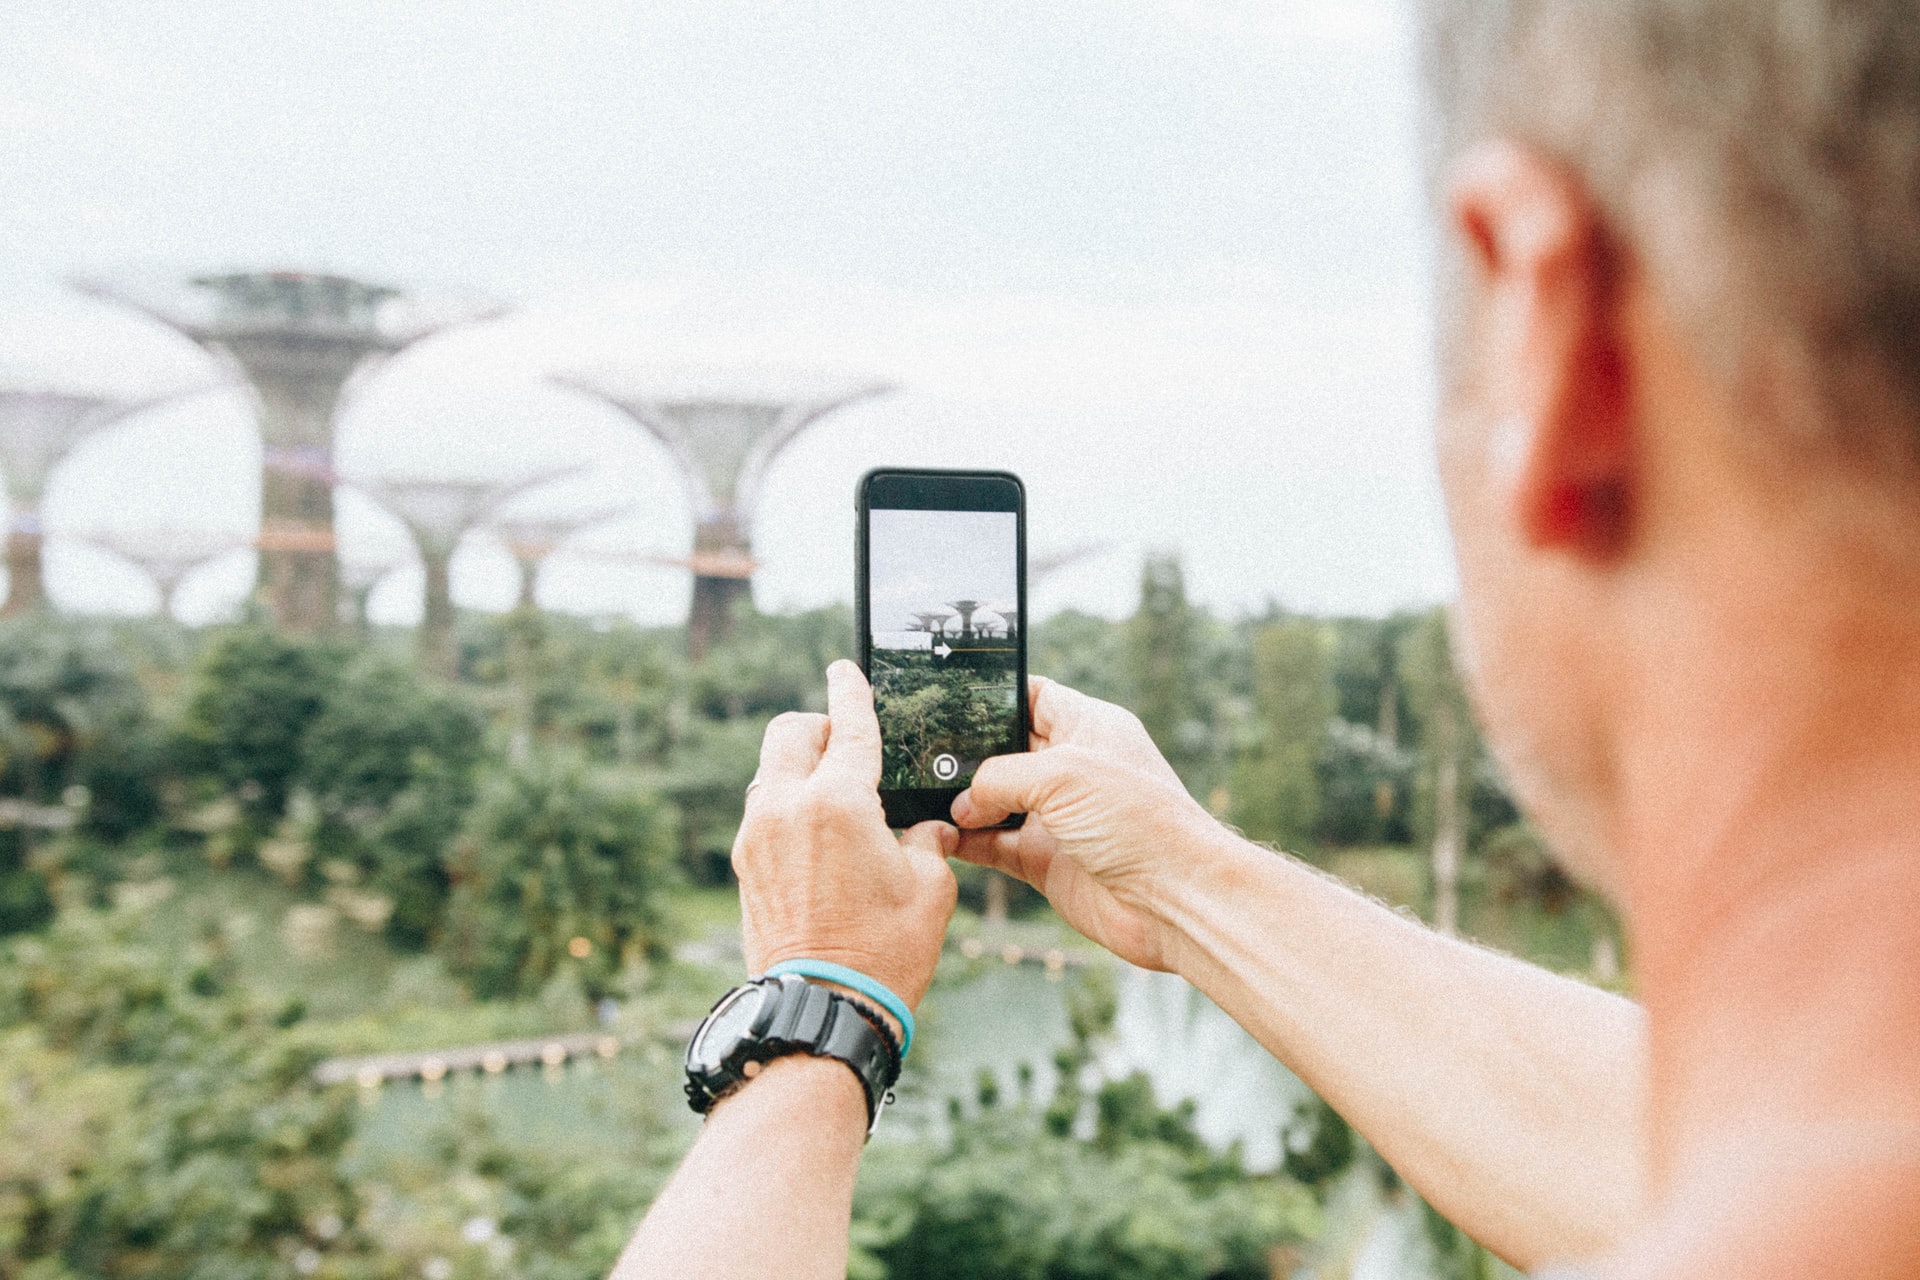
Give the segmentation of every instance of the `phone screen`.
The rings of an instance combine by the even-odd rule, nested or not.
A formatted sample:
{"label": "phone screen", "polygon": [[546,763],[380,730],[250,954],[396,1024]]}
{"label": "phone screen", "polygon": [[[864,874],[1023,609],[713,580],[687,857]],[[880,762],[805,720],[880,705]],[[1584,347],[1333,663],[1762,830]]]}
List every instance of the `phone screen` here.
{"label": "phone screen", "polygon": [[881,790],[891,816],[913,821],[945,816],[952,797],[967,786],[983,759],[1026,749],[1022,496],[1017,479],[989,474],[887,472],[868,477],[865,493],[865,648],[883,742]]}

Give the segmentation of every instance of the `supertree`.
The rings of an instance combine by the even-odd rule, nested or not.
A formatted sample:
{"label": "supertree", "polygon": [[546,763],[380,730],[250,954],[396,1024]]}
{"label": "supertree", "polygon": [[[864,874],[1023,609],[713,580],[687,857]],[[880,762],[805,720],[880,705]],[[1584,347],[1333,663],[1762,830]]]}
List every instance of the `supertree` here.
{"label": "supertree", "polygon": [[532,473],[509,479],[360,478],[351,482],[401,521],[411,534],[425,569],[425,590],[422,623],[417,637],[422,668],[448,679],[457,673],[458,657],[450,579],[451,560],[464,535],[510,499],[539,485],[578,473],[584,468],[570,467]]}
{"label": "supertree", "polygon": [[755,389],[741,390],[737,378],[668,386],[640,369],[615,369],[557,374],[553,381],[610,404],[661,441],[678,464],[696,517],[693,553],[685,563],[694,573],[694,587],[688,625],[689,652],[696,660],[727,631],[737,602],[750,596],[750,581],[755,567],[749,533],[770,464],[802,431],[837,409],[892,390],[884,382],[847,385],[809,394],[778,394]]}
{"label": "supertree", "polygon": [[234,551],[252,545],[250,538],[237,534],[212,530],[164,529],[133,532],[115,530],[91,532],[79,535],[80,539],[138,566],[149,575],[159,594],[159,616],[176,622],[175,605],[178,589],[195,570]]}
{"label": "supertree", "polygon": [[380,582],[405,562],[398,559],[360,560],[342,557],[338,570],[340,584],[345,593],[345,619],[363,633],[370,627],[369,608],[370,597]]}
{"label": "supertree", "polygon": [[89,437],[136,414],[205,388],[135,397],[123,397],[58,390],[0,387],[0,465],[11,510],[6,547],[8,593],[0,614],[11,615],[42,608],[46,601],[42,555],[44,534],[40,507],[48,481],[59,464]]}
{"label": "supertree", "polygon": [[628,503],[574,515],[550,516],[502,516],[491,521],[490,527],[515,561],[519,571],[519,587],[515,608],[526,611],[537,610],[537,590],[539,574],[546,561],[573,535],[631,513],[635,509]]}
{"label": "supertree", "polygon": [[130,307],[175,329],[236,367],[254,392],[263,447],[259,593],[277,626],[296,632],[317,632],[337,624],[339,579],[335,555],[333,478],[335,422],[345,388],[375,363],[451,325],[488,318],[502,309],[493,303],[442,303],[430,309],[400,290],[337,275],[302,271],[254,271],[197,276],[185,284],[152,291],[129,283],[82,279],[73,282],[82,292]]}

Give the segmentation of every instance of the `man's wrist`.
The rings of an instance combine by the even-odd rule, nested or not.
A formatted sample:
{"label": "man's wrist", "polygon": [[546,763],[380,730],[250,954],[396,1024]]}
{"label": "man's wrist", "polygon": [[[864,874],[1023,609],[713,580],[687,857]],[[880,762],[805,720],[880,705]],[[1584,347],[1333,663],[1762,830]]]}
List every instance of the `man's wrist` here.
{"label": "man's wrist", "polygon": [[[753,1077],[713,1101],[706,1115],[709,1124],[725,1110],[766,1110],[792,1111],[804,1122],[826,1121],[825,1127],[857,1131],[863,1140],[868,1126],[866,1093],[857,1075],[838,1059],[791,1053],[763,1063]],[[749,1108],[740,1108],[740,1099],[750,1097],[759,1099]]]}
{"label": "man's wrist", "polygon": [[[869,1131],[876,1125],[901,1070],[904,1048],[885,1020],[863,1003],[777,964],[774,971],[732,989],[719,999],[691,1037],[685,1055],[686,1091],[689,1107],[707,1115],[715,1103],[762,1077],[769,1062],[799,1054],[840,1063],[858,1081],[865,1097]],[[856,988],[867,983],[862,975],[854,974]]]}
{"label": "man's wrist", "polygon": [[1261,866],[1286,857],[1254,843],[1219,821],[1211,821],[1183,849],[1178,872],[1162,882],[1156,914],[1165,932],[1161,949],[1168,969],[1198,987],[1208,951],[1204,938],[1214,921],[1238,899],[1249,879],[1258,877]]}

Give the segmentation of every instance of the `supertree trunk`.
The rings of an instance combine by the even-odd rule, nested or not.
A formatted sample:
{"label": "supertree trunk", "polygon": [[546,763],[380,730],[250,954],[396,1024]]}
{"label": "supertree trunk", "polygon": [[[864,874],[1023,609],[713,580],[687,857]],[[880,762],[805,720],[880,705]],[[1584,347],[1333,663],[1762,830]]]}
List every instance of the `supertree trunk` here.
{"label": "supertree trunk", "polygon": [[418,634],[418,657],[423,670],[441,679],[452,680],[458,675],[458,642],[455,626],[455,615],[450,586],[450,556],[425,556],[425,590],[422,622]]}
{"label": "supertree trunk", "polygon": [[42,557],[43,535],[38,529],[29,530],[16,527],[8,532],[6,546],[6,563],[8,575],[8,590],[4,605],[0,607],[0,616],[10,617],[38,611],[46,606]]}
{"label": "supertree trunk", "polygon": [[690,657],[695,661],[701,660],[713,645],[722,641],[731,633],[736,610],[750,595],[750,584],[745,578],[695,576],[688,628],[688,648]]}
{"label": "supertree trunk", "polygon": [[680,467],[695,518],[694,554],[685,562],[695,576],[687,631],[689,655],[696,661],[728,633],[738,603],[748,596],[753,563],[748,534],[772,460],[801,432],[827,414],[892,389],[884,383],[840,384],[837,379],[804,387],[746,386],[755,379],[696,377],[674,387],[648,377],[642,368],[618,368],[556,376],[555,381],[615,406],[663,444]]}
{"label": "supertree trunk", "polygon": [[262,529],[257,594],[279,629],[296,634],[316,634],[336,627],[340,618],[339,574],[333,536],[334,500],[331,478],[269,467],[262,474]]}

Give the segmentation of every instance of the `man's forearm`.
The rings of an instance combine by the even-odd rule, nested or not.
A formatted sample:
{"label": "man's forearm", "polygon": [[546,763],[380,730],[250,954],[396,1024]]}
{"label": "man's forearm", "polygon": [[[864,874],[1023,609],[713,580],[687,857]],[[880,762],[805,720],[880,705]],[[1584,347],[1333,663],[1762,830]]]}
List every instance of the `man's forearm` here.
{"label": "man's forearm", "polygon": [[1177,936],[1176,967],[1341,1112],[1430,1203],[1495,1252],[1521,1266],[1597,1253],[1620,1237],[1638,1208],[1644,1017],[1632,1002],[1438,934],[1300,865],[1223,833],[1171,890],[1165,909]]}
{"label": "man's forearm", "polygon": [[846,1270],[852,1191],[865,1136],[866,1110],[862,1085],[842,1062],[799,1056],[775,1059],[761,1075],[715,1107],[691,1153],[652,1207],[614,1269],[613,1280],[759,1280],[772,1276],[802,1280],[843,1280]]}

